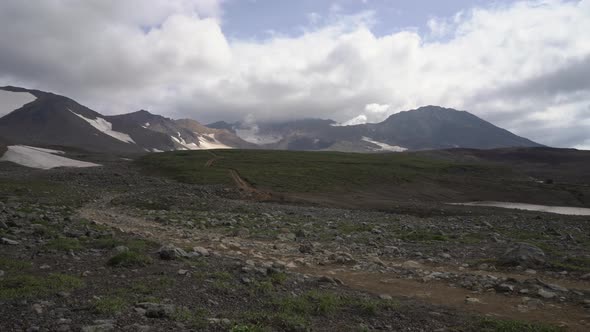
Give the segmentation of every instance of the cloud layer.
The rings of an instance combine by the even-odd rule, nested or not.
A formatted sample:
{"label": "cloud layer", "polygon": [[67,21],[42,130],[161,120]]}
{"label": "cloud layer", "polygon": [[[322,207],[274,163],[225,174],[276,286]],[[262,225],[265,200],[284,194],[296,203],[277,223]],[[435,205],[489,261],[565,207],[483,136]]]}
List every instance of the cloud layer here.
{"label": "cloud layer", "polygon": [[7,0],[0,3],[0,84],[21,85],[65,94],[103,113],[122,113],[144,108],[174,117],[191,117],[205,121],[242,119],[273,120],[307,117],[331,118],[337,121],[379,121],[396,112],[430,104],[467,110],[490,121],[545,144],[590,148],[590,43],[590,1],[528,1],[464,11],[448,18],[432,18],[428,23],[431,32],[422,35],[410,29],[383,36],[376,36],[371,29],[374,19],[370,11],[351,16],[337,16],[324,25],[313,24],[297,37],[277,36],[262,41],[228,40],[223,31],[222,1],[216,0],[151,0],[148,6],[143,0],[45,0],[35,1]]}

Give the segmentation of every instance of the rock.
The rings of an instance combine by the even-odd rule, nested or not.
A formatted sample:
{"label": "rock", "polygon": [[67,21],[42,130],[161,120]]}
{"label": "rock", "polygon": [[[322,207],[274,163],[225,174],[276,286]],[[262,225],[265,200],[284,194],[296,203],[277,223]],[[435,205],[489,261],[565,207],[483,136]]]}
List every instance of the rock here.
{"label": "rock", "polygon": [[61,291],[57,293],[58,296],[62,298],[65,298],[70,297],[71,294],[69,292],[63,291]]}
{"label": "rock", "polygon": [[38,314],[42,314],[43,312],[43,306],[41,304],[37,303],[36,303],[32,305],[32,308],[34,312]]}
{"label": "rock", "polygon": [[115,329],[114,324],[112,323],[106,323],[102,324],[92,325],[82,327],[81,331],[84,332],[101,332],[114,331]]}
{"label": "rock", "polygon": [[369,261],[372,263],[373,263],[382,267],[384,267],[387,265],[378,257],[369,257]]}
{"label": "rock", "polygon": [[478,266],[478,270],[482,270],[484,271],[489,269],[489,265],[485,263],[483,263]]}
{"label": "rock", "polygon": [[112,251],[116,254],[127,252],[129,251],[129,248],[125,246],[121,245],[116,247]]}
{"label": "rock", "polygon": [[[33,234],[40,235],[42,235],[46,233],[47,232],[47,228],[43,225],[39,224],[32,224],[31,227],[33,231]],[[1,225],[0,227],[1,229]]]}
{"label": "rock", "polygon": [[509,284],[503,283],[502,284],[496,285],[495,290],[496,288],[496,291],[505,293],[509,293],[514,291],[514,286]]}
{"label": "rock", "polygon": [[588,273],[586,274],[581,276],[580,278],[584,280],[590,280],[590,273]]}
{"label": "rock", "polygon": [[500,258],[500,262],[507,265],[536,266],[543,265],[545,262],[545,253],[539,248],[535,246],[525,243],[516,243],[511,245]]}
{"label": "rock", "polygon": [[380,296],[379,294],[379,298],[382,300],[392,300],[392,297],[389,295],[385,294],[381,294]]}
{"label": "rock", "polygon": [[243,227],[234,231],[233,234],[234,237],[247,237],[251,234],[250,233],[249,229]]}
{"label": "rock", "polygon": [[521,300],[521,302],[529,308],[537,308],[543,306],[543,302],[542,301],[538,299],[534,299],[529,297],[523,297]]}
{"label": "rock", "polygon": [[287,241],[292,241],[296,240],[296,235],[293,233],[283,233],[285,234],[280,234],[277,236],[278,240]]}
{"label": "rock", "polygon": [[313,244],[309,243],[304,243],[299,246],[299,251],[304,254],[311,254],[314,252],[314,248]]}
{"label": "rock", "polygon": [[19,245],[20,243],[20,242],[6,238],[2,238],[0,239],[0,243],[1,243],[5,245]]}
{"label": "rock", "polygon": [[136,324],[131,325],[123,327],[123,331],[136,332],[149,332],[151,329],[151,327],[146,325],[141,325],[136,323]]}
{"label": "rock", "polygon": [[450,259],[453,257],[450,254],[446,253],[441,253],[439,256],[445,259]]}
{"label": "rock", "polygon": [[419,269],[423,267],[423,265],[415,261],[409,260],[403,263],[402,262],[402,267],[408,269]]}
{"label": "rock", "polygon": [[179,269],[177,273],[180,275],[184,275],[182,276],[189,274],[189,271],[184,269]]}
{"label": "rock", "polygon": [[466,297],[465,302],[467,304],[480,304],[482,303],[480,299],[472,297]]}
{"label": "rock", "polygon": [[201,247],[194,247],[193,249],[193,253],[195,253],[199,255],[200,256],[206,257],[210,255],[210,251],[205,248]]}
{"label": "rock", "polygon": [[554,291],[562,292],[566,293],[570,291],[566,288],[556,284],[541,283],[545,286],[550,289]]}
{"label": "rock", "polygon": [[327,283],[343,285],[343,283],[340,279],[327,276],[323,276],[318,278],[318,282],[323,283]]}
{"label": "rock", "polygon": [[401,254],[401,250],[398,247],[394,246],[385,246],[383,249],[383,253],[389,255],[399,255]]}
{"label": "rock", "polygon": [[546,299],[551,299],[556,297],[557,295],[556,293],[549,291],[546,290],[542,288],[538,290],[537,294],[542,297]]}
{"label": "rock", "polygon": [[282,261],[277,260],[272,263],[272,268],[276,269],[280,271],[285,269],[286,265],[286,263]]}
{"label": "rock", "polygon": [[310,236],[310,232],[306,230],[300,229],[295,234],[297,239],[298,238],[308,238]]}
{"label": "rock", "polygon": [[524,271],[526,274],[533,275],[537,274],[537,271],[532,269],[527,269]]}
{"label": "rock", "polygon": [[161,259],[166,260],[173,260],[178,258],[187,257],[189,256],[184,250],[177,247],[173,245],[168,245],[161,247],[158,251],[158,253]]}
{"label": "rock", "polygon": [[5,271],[1,270],[0,271],[0,277],[3,277],[5,275]]}
{"label": "rock", "polygon": [[144,302],[145,303],[138,303],[137,306],[141,308],[146,310],[145,316],[149,318],[170,318],[174,314],[175,310],[175,306],[171,304],[164,304]]}

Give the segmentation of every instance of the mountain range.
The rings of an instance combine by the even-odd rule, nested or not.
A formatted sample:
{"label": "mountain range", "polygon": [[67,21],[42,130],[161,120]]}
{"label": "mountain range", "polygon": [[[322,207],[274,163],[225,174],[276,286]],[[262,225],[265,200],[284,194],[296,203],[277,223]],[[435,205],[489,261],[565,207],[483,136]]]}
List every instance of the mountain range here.
{"label": "mountain range", "polygon": [[487,122],[468,112],[434,106],[428,106],[392,115],[381,123],[344,126],[331,120],[311,119],[255,124],[216,122],[206,126],[192,119],[171,119],[142,110],[122,115],[105,116],[66,97],[47,92],[14,87],[0,87],[0,114],[7,114],[0,119],[0,142],[36,146],[63,146],[79,148],[90,151],[130,153],[229,148],[256,149],[321,150],[355,152],[377,152],[456,148],[486,149],[508,147],[533,147],[541,145]]}

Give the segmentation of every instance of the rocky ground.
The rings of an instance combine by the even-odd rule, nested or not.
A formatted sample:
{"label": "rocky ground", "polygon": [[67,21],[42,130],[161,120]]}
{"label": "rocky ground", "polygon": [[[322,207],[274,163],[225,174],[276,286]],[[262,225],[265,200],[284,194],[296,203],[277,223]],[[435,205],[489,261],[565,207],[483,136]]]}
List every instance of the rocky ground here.
{"label": "rocky ground", "polygon": [[590,329],[590,218],[485,208],[436,205],[392,208],[385,212],[257,202],[235,189],[216,186],[192,186],[141,174],[127,160],[100,161],[105,167],[76,170],[35,171],[0,162],[0,318],[0,331],[309,331],[560,331],[585,331]]}

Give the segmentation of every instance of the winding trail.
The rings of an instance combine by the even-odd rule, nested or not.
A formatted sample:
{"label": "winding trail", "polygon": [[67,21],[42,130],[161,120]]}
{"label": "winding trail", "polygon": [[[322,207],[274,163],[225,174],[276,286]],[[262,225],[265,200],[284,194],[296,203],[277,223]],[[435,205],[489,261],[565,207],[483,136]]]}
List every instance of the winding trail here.
{"label": "winding trail", "polygon": [[[229,175],[235,184],[237,188],[241,191],[245,193],[250,197],[247,198],[253,198],[259,201],[266,201],[271,200],[275,197],[269,192],[264,191],[258,189],[253,186],[240,175],[238,170],[231,168],[228,171]],[[215,162],[221,159],[224,159],[224,157],[216,155],[213,151],[208,151],[213,157],[207,160],[204,166],[208,168],[210,167],[214,167]]]}
{"label": "winding trail", "polygon": [[212,167],[214,163],[223,158],[224,157],[218,156],[214,153],[210,151],[207,151],[214,157],[208,160],[207,160],[204,166],[208,168],[208,167]]}
{"label": "winding trail", "polygon": [[[111,227],[123,232],[139,236],[162,243],[169,243],[184,247],[202,246],[228,257],[264,262],[283,261],[292,271],[314,276],[330,276],[342,280],[347,287],[379,294],[385,294],[395,297],[409,297],[428,303],[450,307],[463,311],[480,313],[488,316],[549,323],[567,326],[569,331],[589,331],[590,313],[580,306],[569,303],[547,302],[537,308],[523,308],[523,297],[502,295],[495,292],[477,293],[458,287],[454,287],[443,281],[431,281],[425,282],[418,280],[402,279],[392,272],[354,271],[350,266],[335,264],[328,265],[306,264],[300,263],[314,256],[301,254],[298,250],[298,243],[291,241],[266,241],[237,237],[228,237],[210,230],[190,229],[172,225],[164,225],[142,218],[129,215],[123,209],[111,206],[110,202],[116,196],[107,196],[100,200],[82,207],[77,213],[82,217],[93,221],[98,224]],[[450,271],[454,267],[436,266],[424,266],[431,271]],[[468,297],[477,297],[481,303],[469,304],[464,300]],[[402,261],[385,261],[386,266],[401,266]],[[500,277],[502,273],[485,272]],[[587,289],[590,285],[584,284],[576,286],[583,286]],[[355,259],[367,259],[367,257],[355,257]],[[277,245],[282,249],[277,251]],[[234,180],[239,181],[239,176]]]}

